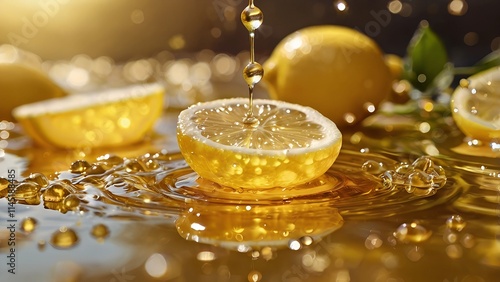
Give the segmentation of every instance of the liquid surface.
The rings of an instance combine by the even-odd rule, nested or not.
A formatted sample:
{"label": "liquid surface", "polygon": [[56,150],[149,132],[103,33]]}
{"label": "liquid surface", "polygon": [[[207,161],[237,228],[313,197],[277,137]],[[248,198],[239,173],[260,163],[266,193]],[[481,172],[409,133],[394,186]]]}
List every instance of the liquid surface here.
{"label": "liquid surface", "polygon": [[[160,121],[156,135],[146,142],[134,146],[88,151],[54,151],[32,148],[22,134],[10,129],[9,148],[6,152],[0,185],[0,250],[1,256],[0,281],[336,281],[496,281],[500,270],[500,227],[498,220],[500,209],[500,167],[496,153],[491,148],[468,144],[449,120],[438,113],[429,113],[368,124],[344,132],[344,143],[337,161],[322,177],[301,186],[276,189],[249,190],[228,188],[200,178],[187,165],[177,150],[175,139],[176,112],[168,112]],[[10,274],[10,242],[15,241],[15,275]]]}

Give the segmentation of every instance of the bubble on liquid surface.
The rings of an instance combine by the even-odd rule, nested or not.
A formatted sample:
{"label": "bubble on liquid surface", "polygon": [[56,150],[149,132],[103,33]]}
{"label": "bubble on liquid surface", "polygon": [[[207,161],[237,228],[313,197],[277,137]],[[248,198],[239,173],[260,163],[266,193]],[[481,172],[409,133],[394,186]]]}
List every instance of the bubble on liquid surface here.
{"label": "bubble on liquid surface", "polygon": [[79,239],[77,234],[73,229],[65,227],[62,227],[52,234],[50,242],[52,246],[56,248],[65,249],[70,248],[74,246],[78,243]]}
{"label": "bubble on liquid surface", "polygon": [[410,164],[406,163],[402,163],[398,165],[393,169],[384,171],[384,164],[371,160],[366,161],[362,166],[362,169],[367,172],[374,175],[378,175],[384,187],[388,189],[403,188],[409,193],[419,196],[426,196],[435,194],[437,190],[441,188],[445,185],[447,180],[445,170],[440,166],[434,163],[434,162],[429,156],[422,156]]}
{"label": "bubble on liquid surface", "polygon": [[464,229],[467,223],[466,222],[460,215],[452,215],[446,220],[446,224],[447,228],[451,230],[460,232],[461,231]]}
{"label": "bubble on liquid surface", "polygon": [[430,238],[432,232],[416,221],[413,222],[401,224],[393,234],[396,239],[401,242],[406,243],[418,243],[423,242]]}

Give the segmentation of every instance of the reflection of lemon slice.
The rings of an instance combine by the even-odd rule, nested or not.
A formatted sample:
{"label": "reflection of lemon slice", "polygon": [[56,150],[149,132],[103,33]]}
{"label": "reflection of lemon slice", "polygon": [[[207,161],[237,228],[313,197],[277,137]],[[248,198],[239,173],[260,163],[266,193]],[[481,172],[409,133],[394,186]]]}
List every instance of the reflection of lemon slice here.
{"label": "reflection of lemon slice", "polygon": [[148,84],[131,86],[120,89],[107,90],[102,92],[70,95],[63,98],[57,98],[25,105],[15,108],[13,113],[26,132],[39,144],[46,147],[81,148],[103,147],[130,144],[140,141],[153,125],[162,112],[163,106],[164,88],[158,84]]}
{"label": "reflection of lemon slice", "polygon": [[463,133],[470,137],[487,142],[496,139],[500,139],[500,67],[495,67],[470,77],[468,80],[461,81],[461,85],[455,91],[452,97],[451,105],[453,117],[457,125]]}
{"label": "reflection of lemon slice", "polygon": [[354,123],[359,121],[375,110],[375,108],[390,92],[393,78],[380,49],[373,40],[354,29],[331,25],[308,27],[297,31],[284,38],[276,47],[271,56],[263,66],[266,74],[263,78],[272,98],[312,107],[317,110],[340,126]]}
{"label": "reflection of lemon slice", "polygon": [[311,108],[272,100],[254,100],[254,112],[260,124],[254,127],[242,122],[248,109],[248,98],[233,98],[194,105],[179,114],[177,134],[179,146],[188,164],[202,177],[223,185],[232,187],[255,188],[285,187],[301,184],[314,179],[325,173],[337,157],[341,146],[341,134],[334,123]]}
{"label": "reflection of lemon slice", "polygon": [[[331,205],[322,203],[308,203],[280,205],[238,205],[234,206],[228,205],[208,204],[204,202],[200,204],[193,204],[184,211],[176,222],[177,231],[183,238],[203,243],[218,245],[226,248],[247,251],[255,248],[270,247],[284,247],[294,240],[299,240],[297,243],[311,244],[313,242],[308,240],[318,240],[340,228],[343,224],[343,220],[337,209]],[[300,237],[306,241],[300,242]]]}
{"label": "reflection of lemon slice", "polygon": [[64,96],[67,94],[48,77],[43,73],[34,68],[20,64],[10,63],[0,63],[0,120],[14,120],[10,112],[16,107],[24,104],[31,103],[51,98]]}

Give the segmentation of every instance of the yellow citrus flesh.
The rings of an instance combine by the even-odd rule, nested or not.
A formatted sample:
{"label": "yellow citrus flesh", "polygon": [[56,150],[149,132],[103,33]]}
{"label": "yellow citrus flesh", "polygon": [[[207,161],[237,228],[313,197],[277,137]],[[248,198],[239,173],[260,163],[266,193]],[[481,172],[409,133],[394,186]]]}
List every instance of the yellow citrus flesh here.
{"label": "yellow citrus flesh", "polygon": [[36,143],[44,147],[81,148],[88,148],[118,146],[135,143],[143,139],[146,133],[151,130],[154,123],[161,114],[163,109],[164,93],[164,88],[158,84],[144,84],[92,93],[70,95],[62,98],[51,99],[21,106],[14,109],[13,113],[27,134],[33,138]]}
{"label": "yellow citrus flesh", "polygon": [[14,63],[0,63],[0,120],[14,120],[11,111],[16,107],[22,105],[56,97],[62,97],[67,95],[66,92],[57,85],[47,76],[42,72],[34,68],[20,64]]}
{"label": "yellow citrus flesh", "polygon": [[373,40],[356,30],[339,26],[328,25],[308,27],[297,31],[287,36],[278,44],[270,57],[264,64],[265,75],[263,80],[272,98],[312,107],[317,110],[340,126],[356,123],[365,117],[385,98],[390,94],[393,77],[391,72],[379,47]]}
{"label": "yellow citrus flesh", "polygon": [[202,177],[225,186],[236,188],[263,188],[295,186],[313,180],[326,172],[338,156],[342,141],[341,133],[333,122],[311,108],[274,100],[258,99],[254,101],[254,113],[260,124],[254,127],[243,122],[248,106],[248,98],[234,98],[213,101],[194,105],[181,112],[178,119],[177,136],[180,149],[188,164]]}
{"label": "yellow citrus flesh", "polygon": [[453,94],[451,102],[452,115],[459,129],[466,135],[472,138],[488,142],[495,140],[500,140],[500,67],[495,67],[470,77],[467,81],[463,81]]}

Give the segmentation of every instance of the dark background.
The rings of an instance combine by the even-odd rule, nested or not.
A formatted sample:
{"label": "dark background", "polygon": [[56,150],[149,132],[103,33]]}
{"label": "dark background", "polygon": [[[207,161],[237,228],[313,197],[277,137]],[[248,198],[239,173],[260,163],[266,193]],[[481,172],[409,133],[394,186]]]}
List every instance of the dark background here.
{"label": "dark background", "polygon": [[[169,50],[175,53],[195,52],[206,49],[233,54],[248,49],[247,32],[240,22],[240,12],[247,4],[247,0],[88,0],[84,1],[62,0],[24,0],[12,1],[0,0],[0,43],[13,44],[14,35],[25,39],[13,45],[38,54],[43,60],[69,59],[76,54],[87,54],[92,57],[109,56],[117,61],[122,61],[152,56],[163,50]],[[345,0],[349,9],[341,13],[335,8],[336,0],[258,0],[254,3],[264,12],[264,24],[257,34],[256,48],[259,55],[267,56],[278,42],[289,33],[306,26],[325,24],[343,25],[358,29],[375,40],[386,53],[393,53],[403,56],[411,37],[422,20],[427,20],[434,31],[443,39],[452,61],[458,66],[472,64],[500,45],[500,0],[461,0],[467,4],[467,11],[461,16],[450,14],[448,7],[451,0],[400,0],[412,12],[402,15],[388,12],[388,4],[392,0]],[[36,27],[36,33],[22,34],[28,22]],[[172,37],[184,40],[181,48],[172,48]],[[469,32],[473,38],[467,45],[463,40]]]}

